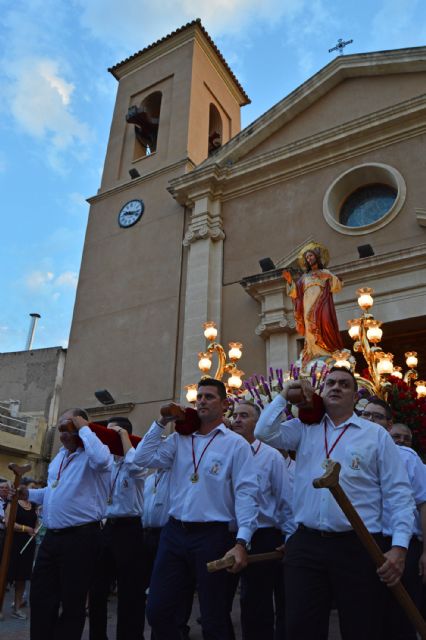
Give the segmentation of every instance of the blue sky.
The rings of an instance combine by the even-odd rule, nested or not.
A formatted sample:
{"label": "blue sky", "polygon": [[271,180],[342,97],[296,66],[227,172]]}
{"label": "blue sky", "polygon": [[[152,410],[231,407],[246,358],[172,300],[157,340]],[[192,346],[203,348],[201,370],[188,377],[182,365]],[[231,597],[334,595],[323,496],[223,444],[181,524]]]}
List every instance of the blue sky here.
{"label": "blue sky", "polygon": [[0,0],[0,166],[2,266],[0,270],[1,309],[0,316],[0,352],[25,349],[30,312],[39,312],[41,317],[33,348],[67,345],[88,211],[86,198],[96,193],[99,185],[116,92],[116,81],[105,69],[194,18],[200,17],[253,102],[241,113],[244,127],[331,60],[328,50],[341,38],[355,40],[346,52],[353,53],[426,45],[426,13],[424,0],[335,0],[207,0],[165,0],[155,3],[142,0],[17,0],[13,3]]}

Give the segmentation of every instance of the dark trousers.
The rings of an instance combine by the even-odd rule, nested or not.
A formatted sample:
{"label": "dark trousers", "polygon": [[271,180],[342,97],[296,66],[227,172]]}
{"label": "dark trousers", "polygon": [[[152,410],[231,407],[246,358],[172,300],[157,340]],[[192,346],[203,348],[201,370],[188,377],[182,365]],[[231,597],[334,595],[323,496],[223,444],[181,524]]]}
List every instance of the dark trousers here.
{"label": "dark trousers", "polygon": [[[144,585],[144,592],[150,586],[151,578],[154,565],[159,545],[162,528],[144,528],[144,535],[145,564]],[[187,638],[190,629],[188,622],[191,615],[194,595],[196,585],[192,582],[187,591],[183,591],[181,595],[181,603],[178,608],[177,615],[177,624],[182,638]],[[151,633],[151,640],[158,640],[153,630]]]}
{"label": "dark trousers", "polygon": [[144,555],[143,532],[140,518],[132,519],[118,519],[114,521],[108,521],[101,533],[101,544],[100,553],[97,561],[94,579],[89,594],[90,640],[107,640],[107,609],[108,597],[112,580],[117,579],[117,617],[116,640],[140,640],[143,636],[145,609],[145,597],[142,577],[144,573]]}
{"label": "dark trousers", "polygon": [[[376,640],[380,637],[383,613],[385,590],[377,576],[374,564],[354,533],[324,537],[316,533],[299,528],[287,543],[285,558],[285,587],[287,630],[288,640],[327,640],[330,610],[333,598],[338,609],[341,633],[343,640]],[[374,534],[377,543],[383,549],[385,545],[382,534]]]}
{"label": "dark trousers", "polygon": [[[396,600],[391,591],[386,589],[384,620],[384,627],[382,636],[383,640],[416,640],[417,637],[415,629],[410,622],[402,608]],[[422,582],[422,578],[419,574],[418,565],[419,559],[421,555],[423,545],[414,535],[410,542],[406,557],[404,572],[402,578],[402,582],[417,608],[421,608]],[[391,538],[386,538],[389,550],[391,546]]]}
{"label": "dark trousers", "polygon": [[[240,584],[241,623],[243,640],[274,640],[275,617],[274,612],[274,591],[279,582],[283,583],[283,577],[282,566],[280,562],[254,564],[248,567],[241,573]],[[272,527],[258,529],[253,536],[251,544],[251,554],[263,553],[273,551],[282,544],[282,535],[280,531]]]}
{"label": "dark trousers", "polygon": [[178,626],[178,610],[181,605],[181,594],[191,588],[193,584],[197,584],[201,615],[204,640],[229,640],[231,636],[228,606],[229,600],[227,585],[227,575],[225,571],[208,574],[206,563],[223,556],[235,543],[226,523],[195,525],[184,527],[172,519],[163,527],[151,581],[147,607],[147,618],[156,636],[162,640],[179,640],[180,636]]}
{"label": "dark trousers", "polygon": [[84,526],[57,533],[48,530],[40,546],[31,581],[30,601],[31,609],[31,640],[80,640],[85,622],[85,613],[86,599],[93,576],[100,540],[100,529],[98,523]]}

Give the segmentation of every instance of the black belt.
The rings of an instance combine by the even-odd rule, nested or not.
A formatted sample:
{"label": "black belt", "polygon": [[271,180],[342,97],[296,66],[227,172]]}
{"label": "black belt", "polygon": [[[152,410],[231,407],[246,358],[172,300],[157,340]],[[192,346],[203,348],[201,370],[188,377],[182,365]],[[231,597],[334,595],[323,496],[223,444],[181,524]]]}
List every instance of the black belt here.
{"label": "black belt", "polygon": [[201,522],[186,522],[173,518],[175,517],[170,516],[169,521],[170,522],[189,532],[206,530],[212,527],[222,526],[228,528],[228,522],[219,521]]}
{"label": "black belt", "polygon": [[100,520],[95,522],[91,522],[84,524],[73,526],[62,528],[51,528],[47,529],[47,533],[60,534],[70,533],[84,530],[93,529],[101,529],[101,524]]}
{"label": "black belt", "polygon": [[311,534],[326,538],[331,538],[352,536],[355,534],[354,530],[340,531],[331,531],[321,530],[310,528],[300,523],[297,530],[300,531]]}
{"label": "black belt", "polygon": [[151,534],[151,533],[156,534],[160,534],[163,528],[164,527],[144,527],[143,529],[144,533]]}
{"label": "black belt", "polygon": [[137,524],[142,525],[140,516],[126,516],[124,517],[115,517],[107,518],[106,523],[107,525],[120,526],[124,526],[133,525]]}

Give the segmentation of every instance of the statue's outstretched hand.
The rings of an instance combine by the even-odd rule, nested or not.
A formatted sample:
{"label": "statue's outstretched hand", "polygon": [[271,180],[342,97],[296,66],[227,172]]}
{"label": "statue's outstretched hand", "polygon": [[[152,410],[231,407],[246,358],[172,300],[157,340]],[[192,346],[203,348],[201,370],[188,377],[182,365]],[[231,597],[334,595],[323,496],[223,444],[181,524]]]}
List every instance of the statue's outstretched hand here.
{"label": "statue's outstretched hand", "polygon": [[282,276],[285,281],[289,284],[291,284],[293,279],[291,274],[288,270],[284,270],[282,273]]}

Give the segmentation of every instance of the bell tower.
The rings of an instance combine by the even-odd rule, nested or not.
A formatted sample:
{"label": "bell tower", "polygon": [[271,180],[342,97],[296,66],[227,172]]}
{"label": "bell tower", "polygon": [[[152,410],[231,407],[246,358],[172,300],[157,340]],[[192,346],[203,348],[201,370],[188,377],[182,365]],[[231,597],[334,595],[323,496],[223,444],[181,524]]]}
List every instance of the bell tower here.
{"label": "bell tower", "polygon": [[198,19],[108,69],[119,82],[101,184],[97,194],[89,199],[90,210],[67,358],[61,406],[81,406],[93,409],[92,416],[96,417],[94,390],[107,389],[115,399],[107,413],[129,414],[137,432],[141,432],[158,413],[158,404],[180,397],[180,365],[182,334],[181,327],[185,304],[186,259],[183,247],[188,211],[172,198],[167,189],[170,181],[192,170],[240,131],[240,108],[250,100]]}
{"label": "bell tower", "polygon": [[133,168],[140,174],[153,171],[186,160],[192,165],[197,165],[240,131],[240,107],[250,102],[217,48],[198,19],[116,65],[108,69],[119,82],[117,97],[101,186],[101,190],[109,189],[118,182],[128,180],[129,170]]}

